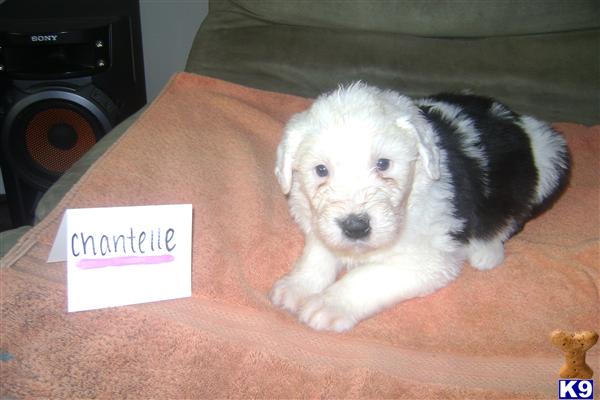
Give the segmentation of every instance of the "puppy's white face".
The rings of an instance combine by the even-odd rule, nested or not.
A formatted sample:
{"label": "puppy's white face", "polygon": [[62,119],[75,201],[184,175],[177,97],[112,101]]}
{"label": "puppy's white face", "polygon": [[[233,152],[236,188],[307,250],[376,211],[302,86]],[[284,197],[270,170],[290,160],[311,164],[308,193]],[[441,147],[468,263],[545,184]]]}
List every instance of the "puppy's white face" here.
{"label": "puppy's white face", "polygon": [[276,172],[284,192],[289,191],[291,212],[305,233],[312,233],[331,249],[349,255],[382,248],[393,243],[402,229],[407,200],[413,186],[417,164],[423,143],[413,121],[420,123],[418,110],[407,98],[360,84],[356,84],[317,99],[310,109],[294,117],[288,124],[285,137],[278,150],[278,161]]}
{"label": "puppy's white face", "polygon": [[[310,224],[316,235],[332,248],[342,250],[351,249],[357,251],[385,246],[397,236],[402,224],[404,204],[411,186],[417,147],[406,135],[398,134],[398,129],[381,115],[370,115],[368,120],[349,112],[345,115],[334,115],[324,123],[318,123],[313,134],[308,136],[300,145],[297,155],[296,174],[298,189],[308,205]],[[373,110],[376,114],[382,111]]]}

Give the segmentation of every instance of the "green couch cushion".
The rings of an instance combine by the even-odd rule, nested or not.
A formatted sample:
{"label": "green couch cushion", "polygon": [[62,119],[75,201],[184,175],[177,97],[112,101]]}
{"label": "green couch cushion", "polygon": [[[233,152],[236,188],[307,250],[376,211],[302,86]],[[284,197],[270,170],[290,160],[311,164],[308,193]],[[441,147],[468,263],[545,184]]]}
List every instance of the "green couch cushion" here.
{"label": "green couch cushion", "polygon": [[[474,37],[549,33],[598,28],[600,14],[597,0],[413,0],[235,0],[227,1],[211,1],[211,12],[236,12],[253,17],[255,22],[334,29],[396,33],[433,37]],[[248,20],[235,20],[239,27],[249,24]],[[233,19],[224,22],[223,28],[232,28]]]}
{"label": "green couch cushion", "polygon": [[187,70],[253,87],[313,97],[342,83],[359,80],[398,90],[408,95],[419,96],[445,91],[469,91],[498,98],[520,112],[532,114],[549,121],[572,121],[591,124],[599,122],[599,69],[600,19],[596,18],[600,3],[591,1],[544,2],[546,9],[537,1],[472,1],[467,2],[429,1],[372,2],[366,1],[282,1],[216,0],[210,2],[209,14],[201,26],[188,59]]}
{"label": "green couch cushion", "polygon": [[[6,231],[0,232],[0,260],[12,248],[23,235],[31,229],[31,226],[25,225],[20,227]],[[0,261],[0,268],[4,264]]]}

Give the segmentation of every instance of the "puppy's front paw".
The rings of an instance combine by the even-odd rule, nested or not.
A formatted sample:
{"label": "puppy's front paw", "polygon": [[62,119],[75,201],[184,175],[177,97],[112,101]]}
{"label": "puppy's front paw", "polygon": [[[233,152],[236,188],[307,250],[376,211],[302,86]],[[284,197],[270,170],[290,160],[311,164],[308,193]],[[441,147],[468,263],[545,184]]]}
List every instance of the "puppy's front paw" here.
{"label": "puppy's front paw", "polygon": [[313,293],[309,290],[297,279],[289,275],[284,277],[275,283],[270,293],[269,298],[274,305],[287,310],[293,313],[296,313],[306,298],[313,294]]}
{"label": "puppy's front paw", "polygon": [[351,312],[343,307],[340,301],[324,293],[311,296],[303,305],[299,313],[299,320],[316,330],[329,330],[339,332],[346,331],[350,329],[358,322]]}

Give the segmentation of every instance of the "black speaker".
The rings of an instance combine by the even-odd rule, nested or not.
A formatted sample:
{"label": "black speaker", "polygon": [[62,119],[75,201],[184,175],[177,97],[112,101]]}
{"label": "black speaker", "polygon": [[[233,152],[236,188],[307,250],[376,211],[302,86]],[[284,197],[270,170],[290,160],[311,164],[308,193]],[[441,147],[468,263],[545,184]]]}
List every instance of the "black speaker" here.
{"label": "black speaker", "polygon": [[4,2],[0,2],[0,160],[13,227],[32,223],[37,203],[45,191],[115,125],[142,107],[146,102],[139,8],[138,0],[9,0]]}

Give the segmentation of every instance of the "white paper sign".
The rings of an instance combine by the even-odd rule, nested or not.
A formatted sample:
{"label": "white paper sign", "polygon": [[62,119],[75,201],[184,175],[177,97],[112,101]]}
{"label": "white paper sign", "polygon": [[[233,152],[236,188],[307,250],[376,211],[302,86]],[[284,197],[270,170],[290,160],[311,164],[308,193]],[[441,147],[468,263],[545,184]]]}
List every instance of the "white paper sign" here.
{"label": "white paper sign", "polygon": [[66,209],[47,262],[67,261],[68,311],[72,312],[186,297],[191,296],[191,262],[192,204],[175,205]]}

